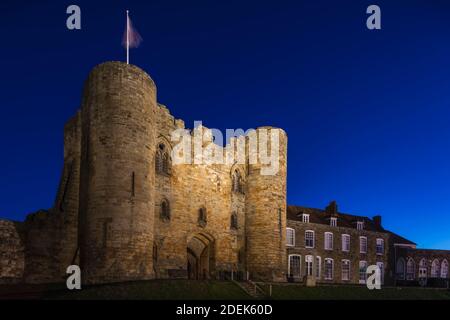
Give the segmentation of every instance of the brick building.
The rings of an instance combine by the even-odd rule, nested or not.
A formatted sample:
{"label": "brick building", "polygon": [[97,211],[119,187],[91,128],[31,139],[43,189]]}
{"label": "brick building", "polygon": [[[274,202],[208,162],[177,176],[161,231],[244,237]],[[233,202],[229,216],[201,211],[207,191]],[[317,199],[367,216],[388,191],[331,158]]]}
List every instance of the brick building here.
{"label": "brick building", "polygon": [[324,210],[293,206],[288,206],[287,215],[287,238],[288,274],[291,281],[303,281],[307,275],[313,278],[313,282],[320,283],[347,284],[364,284],[366,280],[366,268],[371,265],[378,265],[382,271],[383,276],[390,267],[389,262],[389,232],[385,231],[381,224],[381,217],[377,216],[372,219],[365,217],[346,214],[338,212],[337,203],[333,202]]}

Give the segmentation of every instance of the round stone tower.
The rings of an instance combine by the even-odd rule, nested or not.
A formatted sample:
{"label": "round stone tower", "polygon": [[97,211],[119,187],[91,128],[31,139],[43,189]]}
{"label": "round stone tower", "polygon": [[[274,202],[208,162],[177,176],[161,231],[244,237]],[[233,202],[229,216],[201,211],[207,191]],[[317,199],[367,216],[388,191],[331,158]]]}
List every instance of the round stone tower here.
{"label": "round stone tower", "polygon": [[154,187],[155,177],[154,160],[156,140],[156,87],[151,78],[138,67],[119,62],[108,62],[98,66],[90,73],[84,88],[82,107],[82,147],[80,181],[79,242],[82,282],[87,284],[140,279],[149,279],[154,277],[153,261],[152,257],[154,224]]}
{"label": "round stone tower", "polygon": [[[246,201],[247,267],[251,279],[267,281],[286,281],[286,211],[286,185],[287,163],[287,135],[283,130],[271,127],[261,127],[248,137],[248,155],[249,159],[247,183]],[[254,145],[257,140],[257,147]]]}

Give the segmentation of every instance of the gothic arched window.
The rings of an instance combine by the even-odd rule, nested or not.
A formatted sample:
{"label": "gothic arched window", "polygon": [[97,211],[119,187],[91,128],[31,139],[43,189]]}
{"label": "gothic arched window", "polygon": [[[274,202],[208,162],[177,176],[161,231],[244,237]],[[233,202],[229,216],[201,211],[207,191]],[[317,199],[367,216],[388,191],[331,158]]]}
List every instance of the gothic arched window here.
{"label": "gothic arched window", "polygon": [[170,156],[168,151],[166,147],[162,142],[161,144],[159,144],[156,152],[155,167],[156,173],[161,174],[170,174],[171,168]]}
{"label": "gothic arched window", "polygon": [[415,261],[411,258],[409,258],[407,262],[406,269],[406,280],[414,280],[415,278]]}
{"label": "gothic arched window", "polygon": [[171,215],[170,210],[170,206],[169,202],[165,199],[161,202],[161,207],[160,216],[162,220],[166,220],[166,221],[170,220]]}
{"label": "gothic arched window", "polygon": [[436,278],[440,277],[440,265],[439,260],[435,259],[432,263],[431,268],[431,278]]}

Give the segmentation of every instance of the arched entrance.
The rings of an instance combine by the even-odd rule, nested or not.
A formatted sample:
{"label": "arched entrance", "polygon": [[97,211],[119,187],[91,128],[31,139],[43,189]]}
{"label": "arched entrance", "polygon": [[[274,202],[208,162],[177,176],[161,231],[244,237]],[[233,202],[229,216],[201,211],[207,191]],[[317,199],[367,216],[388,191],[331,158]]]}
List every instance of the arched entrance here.
{"label": "arched entrance", "polygon": [[187,266],[188,278],[198,280],[205,279],[209,279],[214,277],[215,269],[215,253],[214,238],[208,234],[203,233],[199,233],[194,235],[188,239],[187,248]]}

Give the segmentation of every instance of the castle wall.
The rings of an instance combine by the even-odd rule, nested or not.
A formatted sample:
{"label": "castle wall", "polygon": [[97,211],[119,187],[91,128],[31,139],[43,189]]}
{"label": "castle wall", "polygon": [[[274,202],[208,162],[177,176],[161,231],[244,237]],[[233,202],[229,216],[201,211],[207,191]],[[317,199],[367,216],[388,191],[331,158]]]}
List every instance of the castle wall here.
{"label": "castle wall", "polygon": [[[212,249],[211,254],[211,276],[215,276],[219,271],[235,271],[244,269],[238,258],[239,252],[244,246],[245,220],[245,214],[243,206],[238,212],[239,221],[237,230],[231,229],[231,213],[238,209],[232,205],[231,174],[231,165],[209,165],[180,164],[172,166],[170,174],[156,174],[155,241],[157,257],[155,257],[156,263],[157,277],[187,277],[188,246],[193,237],[200,235],[203,239],[207,238]],[[159,136],[158,144],[162,143],[171,150],[173,146],[170,135],[175,128],[184,128],[184,122],[173,118],[165,107],[161,106],[159,110],[157,123]],[[164,199],[170,202],[170,220],[164,219],[161,215],[161,203]],[[207,217],[206,225],[201,225],[198,220],[200,208],[205,208]]]}
{"label": "castle wall", "polygon": [[[149,76],[137,67],[118,62],[109,62],[95,67],[85,85],[81,110],[66,124],[64,134],[64,165],[54,207],[47,211],[42,211],[29,215],[24,224],[25,262],[24,278],[26,282],[62,282],[66,277],[66,267],[72,264],[80,264],[84,283],[94,283],[188,276],[188,258],[193,264],[196,256],[197,270],[208,269],[208,276],[215,277],[222,271],[250,271],[256,278],[284,279],[286,254],[284,229],[286,224],[286,135],[282,133],[281,170],[274,176],[261,176],[258,164],[250,168],[245,164],[184,164],[171,166],[166,174],[155,173],[155,156],[162,143],[170,153],[173,147],[170,134],[177,128],[184,128],[184,122],[173,117],[167,108],[157,103],[155,85]],[[242,177],[242,188],[238,192],[232,188],[233,176],[236,172]],[[162,200],[170,203],[170,219],[161,216]],[[206,222],[199,222],[200,208],[206,210]],[[237,225],[230,223],[233,213],[237,219]],[[213,142],[207,140],[204,146]]]}
{"label": "castle wall", "polygon": [[138,67],[118,62],[109,62],[98,66],[92,71],[85,85],[82,107],[82,146],[80,188],[80,261],[85,283],[95,283],[154,278],[154,274],[152,253],[153,249],[154,215],[154,191],[155,179],[154,158],[156,143],[156,87],[150,77]]}
{"label": "castle wall", "polygon": [[22,223],[4,220],[0,220],[0,283],[13,282],[20,282],[23,276],[25,260],[24,259],[23,227]]}
{"label": "castle wall", "polygon": [[30,283],[62,282],[66,277],[66,270],[69,265],[78,263],[77,257],[78,219],[79,185],[81,130],[81,119],[78,112],[66,125],[64,129],[64,164],[60,183],[53,208],[47,211],[41,211],[28,215],[24,224],[25,261],[24,281]]}

